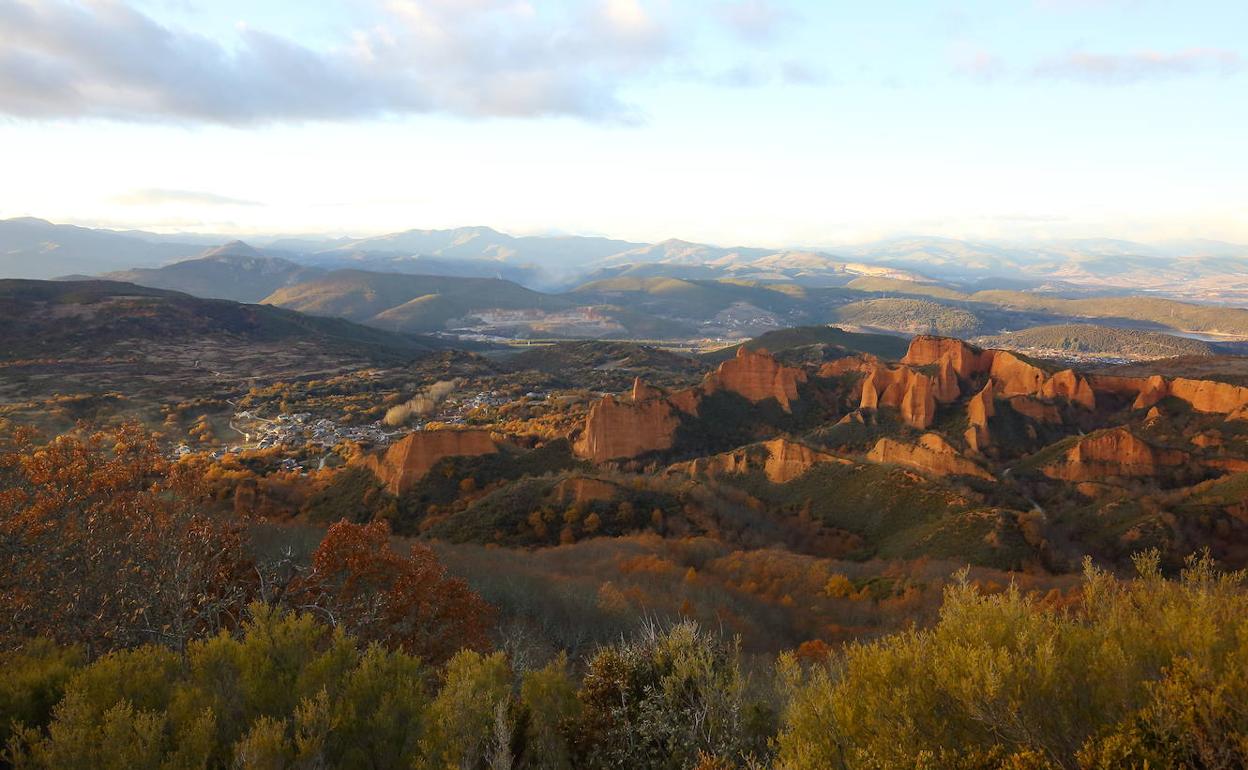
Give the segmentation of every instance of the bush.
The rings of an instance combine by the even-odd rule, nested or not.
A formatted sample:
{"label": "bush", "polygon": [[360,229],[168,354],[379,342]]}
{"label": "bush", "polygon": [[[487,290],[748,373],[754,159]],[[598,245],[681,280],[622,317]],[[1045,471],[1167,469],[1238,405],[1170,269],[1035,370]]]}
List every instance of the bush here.
{"label": "bush", "polygon": [[744,761],[760,748],[761,741],[747,729],[751,708],[746,695],[746,682],[740,666],[738,645],[703,631],[695,622],[684,622],[665,628],[650,622],[636,639],[603,649],[590,661],[579,695],[583,710],[573,729],[577,767],[594,768],[642,767],[651,768],[684,768],[696,766],[704,754],[733,764]]}
{"label": "bush", "polygon": [[992,767],[1098,768],[1155,767],[1242,768],[1248,757],[1248,628],[1243,621],[1248,604],[1242,573],[1219,574],[1207,558],[1193,559],[1179,582],[1162,578],[1155,553],[1136,558],[1140,578],[1123,582],[1088,565],[1081,606],[1076,610],[1051,609],[1013,589],[986,597],[965,580],[948,590],[939,622],[933,629],[896,634],[875,643],[854,645],[829,665],[803,674],[792,657],[781,663],[792,687],[779,741],[780,765],[785,768]]}

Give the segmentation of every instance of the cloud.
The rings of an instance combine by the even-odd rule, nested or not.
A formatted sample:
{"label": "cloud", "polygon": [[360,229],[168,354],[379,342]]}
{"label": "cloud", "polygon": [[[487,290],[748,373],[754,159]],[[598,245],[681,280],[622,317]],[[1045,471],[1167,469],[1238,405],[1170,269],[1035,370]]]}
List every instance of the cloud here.
{"label": "cloud", "polygon": [[1173,53],[1147,51],[1121,55],[1113,55],[1076,52],[1042,62],[1034,69],[1033,74],[1038,77],[1109,85],[1128,84],[1147,80],[1204,74],[1229,75],[1239,71],[1243,60],[1235,52],[1219,49],[1193,48]]}
{"label": "cloud", "polygon": [[774,39],[783,23],[792,17],[788,9],[782,8],[772,0],[734,0],[729,2],[720,2],[715,7],[715,11],[722,22],[740,38],[752,43],[763,43]]}
{"label": "cloud", "polygon": [[273,33],[241,26],[230,46],[195,32],[166,26],[118,0],[0,0],[0,114],[34,118],[99,117],[135,121],[207,122],[239,125],[282,121],[345,120],[433,112],[469,116],[570,116],[604,122],[635,122],[640,116],[619,94],[625,85],[656,70],[676,56],[678,37],[666,21],[640,0],[596,0],[563,14],[541,12],[528,0],[387,0],[375,26],[355,32],[338,47],[319,51]]}
{"label": "cloud", "polygon": [[757,88],[777,85],[788,86],[818,86],[829,82],[826,73],[821,69],[799,60],[788,60],[778,63],[740,63],[725,70],[706,75],[701,79],[714,85],[729,88]]}
{"label": "cloud", "polygon": [[115,197],[116,202],[126,205],[150,205],[185,204],[219,206],[261,206],[259,202],[199,191],[172,189],[148,188],[129,192]]}
{"label": "cloud", "polygon": [[1001,58],[992,52],[981,49],[961,50],[955,54],[954,69],[956,73],[985,82],[994,80],[1006,73],[1007,67]]}

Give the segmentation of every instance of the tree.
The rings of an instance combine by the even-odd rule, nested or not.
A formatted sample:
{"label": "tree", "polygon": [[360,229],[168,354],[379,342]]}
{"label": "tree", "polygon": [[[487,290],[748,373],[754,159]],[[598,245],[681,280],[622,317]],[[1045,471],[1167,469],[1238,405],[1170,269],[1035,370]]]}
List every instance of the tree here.
{"label": "tree", "polygon": [[163,455],[154,437],[135,423],[106,431],[79,430],[40,445],[34,432],[24,429],[0,430],[0,645],[14,646],[31,637],[44,636],[63,643],[82,644],[90,658],[106,651],[155,641],[181,649],[192,638],[235,625],[250,596],[253,567],[243,548],[242,521],[215,515],[205,506],[206,492],[195,476]]}
{"label": "tree", "polygon": [[311,570],[293,587],[292,602],[301,607],[318,609],[330,621],[366,643],[376,641],[392,649],[401,649],[438,665],[461,649],[486,650],[493,609],[461,579],[450,577],[429,546],[413,542],[406,557],[391,549],[389,524],[382,520],[360,525],[343,520],[331,527],[313,557]]}

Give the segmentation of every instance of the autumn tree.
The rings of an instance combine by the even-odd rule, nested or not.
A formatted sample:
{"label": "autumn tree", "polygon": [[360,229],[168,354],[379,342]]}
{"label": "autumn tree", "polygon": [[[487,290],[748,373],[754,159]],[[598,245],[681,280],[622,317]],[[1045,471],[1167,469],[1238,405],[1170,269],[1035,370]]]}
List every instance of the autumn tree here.
{"label": "autumn tree", "polygon": [[165,457],[153,436],[134,423],[106,431],[89,432],[85,428],[40,444],[32,431],[18,428],[0,431],[0,644],[11,646],[36,635],[84,646],[90,658],[104,651],[153,641],[181,649],[189,639],[234,625],[248,598],[252,567],[244,549],[241,521],[216,516],[204,506],[204,494],[196,478]]}
{"label": "autumn tree", "polygon": [[360,525],[343,520],[332,526],[313,556],[311,569],[293,588],[291,601],[299,607],[318,609],[329,621],[366,642],[378,642],[390,648],[399,649],[439,664],[463,648],[481,651],[488,648],[488,631],[494,610],[461,579],[450,577],[429,546],[414,542],[406,556],[391,549],[389,524],[382,520]]}

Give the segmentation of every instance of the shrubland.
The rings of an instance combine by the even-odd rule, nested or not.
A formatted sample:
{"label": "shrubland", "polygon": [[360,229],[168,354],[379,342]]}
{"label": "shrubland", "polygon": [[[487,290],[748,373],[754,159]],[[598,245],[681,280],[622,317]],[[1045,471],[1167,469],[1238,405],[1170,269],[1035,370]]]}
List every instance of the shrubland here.
{"label": "shrubland", "polygon": [[393,537],[386,520],[329,525],[257,521],[222,505],[194,463],[175,463],[136,425],[108,431],[79,430],[44,442],[26,430],[0,430],[0,728],[4,766],[23,768],[845,768],[1081,768],[1239,768],[1248,763],[1248,593],[1242,573],[1221,571],[1208,555],[1196,555],[1175,575],[1155,550],[1136,555],[1134,576],[1114,574],[1087,562],[1082,579],[975,569],[954,575],[951,562],[834,560],[772,548],[736,548],[710,532],[695,536],[663,532],[666,521],[643,525],[656,530],[527,551]]}

